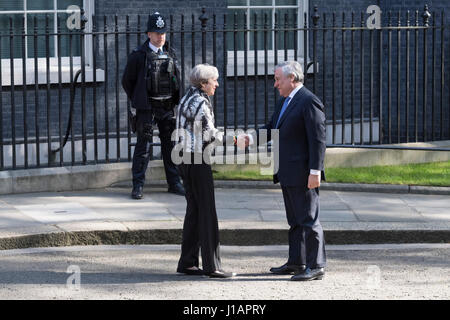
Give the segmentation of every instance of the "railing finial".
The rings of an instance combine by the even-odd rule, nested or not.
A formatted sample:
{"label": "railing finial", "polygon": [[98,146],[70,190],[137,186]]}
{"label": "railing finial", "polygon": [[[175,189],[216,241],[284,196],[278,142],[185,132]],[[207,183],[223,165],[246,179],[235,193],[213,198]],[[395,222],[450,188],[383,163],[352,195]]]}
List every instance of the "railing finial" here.
{"label": "railing finial", "polygon": [[316,4],[314,7],[314,14],[312,16],[313,26],[316,27],[318,26],[318,22],[320,18],[320,15],[318,13],[318,8]]}
{"label": "railing finial", "polygon": [[424,7],[424,12],[422,16],[424,25],[426,27],[430,26],[429,25],[429,20],[431,16],[431,15],[428,9],[429,9],[427,3]]}
{"label": "railing finial", "polygon": [[83,31],[85,30],[85,26],[88,21],[88,19],[85,15],[85,10],[83,9],[81,9],[80,14],[81,14],[80,23],[81,30]]}
{"label": "railing finial", "polygon": [[208,18],[206,14],[206,10],[203,6],[202,11],[202,13],[199,18],[199,19],[201,22],[202,27],[203,29],[206,28],[206,25]]}

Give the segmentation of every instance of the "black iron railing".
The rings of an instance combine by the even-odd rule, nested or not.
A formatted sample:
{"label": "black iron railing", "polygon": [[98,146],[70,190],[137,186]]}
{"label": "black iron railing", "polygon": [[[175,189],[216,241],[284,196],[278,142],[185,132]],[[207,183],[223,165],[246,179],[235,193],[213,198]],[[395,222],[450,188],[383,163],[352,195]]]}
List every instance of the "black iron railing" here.
{"label": "black iron railing", "polygon": [[[199,16],[169,15],[168,41],[177,51],[181,67],[182,91],[186,89],[188,71],[197,63],[209,63],[217,66],[220,73],[220,85],[213,100],[217,126],[226,130],[256,128],[267,122],[279,97],[273,86],[273,66],[284,60],[295,59],[303,65],[306,76],[305,83],[326,105],[328,146],[375,147],[382,144],[444,140],[450,139],[450,98],[448,80],[450,76],[449,27],[445,22],[444,12],[430,14],[426,6],[422,11],[399,13],[385,13],[380,29],[371,29],[366,25],[367,13],[320,13],[317,7],[311,14],[305,14],[299,26],[298,15],[280,17],[275,15],[275,25],[269,26],[268,17],[245,18],[241,24],[226,15],[207,14],[204,8]],[[83,20],[79,30],[61,31],[62,20],[57,20],[57,32],[49,30],[49,18],[41,30],[34,20],[34,29],[25,31],[25,22],[18,27],[9,19],[9,30],[0,31],[0,52],[2,56],[0,67],[0,170],[131,161],[134,138],[127,118],[131,105],[120,85],[128,54],[148,37],[144,32],[147,16],[127,16],[111,18],[95,16],[87,18],[92,22],[88,31]]]}

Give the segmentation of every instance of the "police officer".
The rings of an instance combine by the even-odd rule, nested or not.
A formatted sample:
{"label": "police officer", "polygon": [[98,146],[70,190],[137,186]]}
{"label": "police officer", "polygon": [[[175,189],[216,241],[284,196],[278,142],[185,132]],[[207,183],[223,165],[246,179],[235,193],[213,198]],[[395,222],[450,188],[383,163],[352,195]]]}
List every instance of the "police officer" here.
{"label": "police officer", "polygon": [[174,51],[166,42],[167,25],[163,16],[157,12],[149,16],[146,33],[148,37],[144,44],[134,50],[129,56],[122,80],[123,87],[136,110],[136,115],[131,118],[136,130],[137,140],[134,152],[132,168],[133,182],[132,198],[140,200],[143,196],[143,187],[145,179],[145,173],[149,161],[153,119],[157,123],[161,142],[161,148],[167,182],[169,186],[168,192],[180,195],[186,195],[176,167],[171,158],[171,152],[174,145],[170,138],[175,127],[174,108],[178,103],[180,96],[180,72]]}

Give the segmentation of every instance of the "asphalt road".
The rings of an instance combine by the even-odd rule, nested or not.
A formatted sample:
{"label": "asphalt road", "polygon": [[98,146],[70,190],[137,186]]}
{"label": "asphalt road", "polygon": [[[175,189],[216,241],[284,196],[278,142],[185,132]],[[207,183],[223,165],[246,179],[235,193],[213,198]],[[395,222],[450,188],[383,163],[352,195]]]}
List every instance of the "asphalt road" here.
{"label": "asphalt road", "polygon": [[234,299],[241,300],[254,299],[285,300],[336,299],[450,299],[450,244],[406,245],[365,245],[327,246],[328,267],[323,281],[297,282],[289,281],[290,276],[279,276],[268,273],[269,267],[283,264],[286,260],[287,246],[266,246],[254,247],[222,246],[221,250],[223,269],[239,273],[235,279],[217,279],[180,275],[175,272],[180,250],[179,245],[103,246],[26,249],[0,251],[0,299],[114,299],[197,300]]}

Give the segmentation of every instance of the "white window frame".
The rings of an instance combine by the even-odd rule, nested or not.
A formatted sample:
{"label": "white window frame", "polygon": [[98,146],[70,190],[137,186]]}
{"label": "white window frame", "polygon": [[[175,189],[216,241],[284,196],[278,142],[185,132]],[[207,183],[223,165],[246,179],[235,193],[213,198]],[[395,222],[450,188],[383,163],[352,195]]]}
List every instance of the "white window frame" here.
{"label": "white window frame", "polygon": [[[276,5],[275,0],[272,0],[272,5],[260,6],[250,5],[250,0],[246,0],[248,5],[242,6],[227,6],[227,9],[238,9],[247,11],[247,24],[251,29],[250,22],[250,16],[249,11],[252,9],[270,9],[272,12],[272,23],[271,28],[274,28],[275,18],[275,9],[297,9],[297,14],[298,28],[303,28],[305,23],[304,14],[305,12],[309,14],[309,0],[297,0],[297,5]],[[297,35],[297,60],[303,67],[304,63],[304,52],[303,48],[304,44],[304,33],[299,31]],[[244,69],[245,63],[245,50],[237,50],[237,76],[242,76],[246,73]],[[255,74],[254,50],[247,50],[247,75],[251,76]],[[265,75],[265,50],[257,50],[258,60],[258,64],[257,71],[258,75]],[[234,50],[227,50],[227,76],[234,76]],[[268,74],[274,74],[274,68],[275,54],[273,49],[267,50],[268,70]],[[285,53],[284,49],[277,50],[278,62],[284,61]],[[295,49],[288,49],[287,54],[288,60],[295,60]],[[274,46],[274,35],[272,38],[272,49]],[[310,67],[307,72],[313,72],[312,68]],[[250,35],[247,40],[250,41]],[[309,56],[307,61],[310,61]]]}
{"label": "white window frame", "polygon": [[[93,62],[92,51],[92,35],[87,34],[85,37],[85,82],[92,82],[94,73],[92,66]],[[53,0],[53,10],[27,10],[26,4],[26,0],[24,0],[24,10],[16,11],[2,11],[0,14],[19,14],[44,13],[56,15],[59,13],[66,13],[66,10],[57,10],[57,0]],[[35,58],[28,58],[28,45],[25,46],[26,68],[26,85],[32,85],[36,84],[35,73]],[[49,68],[50,78],[48,82],[52,84],[59,83],[58,55],[57,48],[55,45],[55,56],[49,57]],[[88,19],[85,28],[86,33],[92,32],[92,17],[95,13],[95,0],[83,0],[83,7],[85,11],[85,15]],[[23,58],[13,58],[14,70],[14,86],[23,86]],[[1,59],[2,86],[11,86],[11,59]],[[47,84],[47,66],[46,57],[37,58],[38,68],[38,75],[37,84]],[[61,57],[61,83],[70,83],[70,57]],[[73,74],[81,68],[81,56],[73,56]],[[96,68],[96,81],[104,81],[104,70]],[[54,31],[57,27],[57,19],[54,19]],[[25,32],[27,32],[27,20],[25,20]],[[80,77],[77,82],[82,82]],[[55,44],[57,36],[55,35],[55,40]]]}

